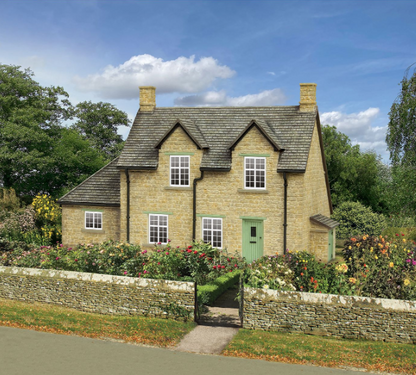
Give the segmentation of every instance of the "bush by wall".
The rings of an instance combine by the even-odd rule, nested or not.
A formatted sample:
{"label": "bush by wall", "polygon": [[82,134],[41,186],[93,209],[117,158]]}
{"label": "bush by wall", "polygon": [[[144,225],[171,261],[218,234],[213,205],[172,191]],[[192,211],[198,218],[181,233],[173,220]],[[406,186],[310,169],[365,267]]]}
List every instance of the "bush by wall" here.
{"label": "bush by wall", "polygon": [[337,229],[337,237],[343,239],[366,234],[369,235],[379,235],[386,226],[386,218],[381,214],[374,213],[370,208],[365,206],[358,202],[342,202],[334,211],[332,218],[340,223],[339,227]]}
{"label": "bush by wall", "polygon": [[237,270],[225,274],[219,277],[213,281],[205,285],[198,285],[197,288],[198,300],[199,304],[212,305],[219,296],[220,296],[239,281],[241,270]]}

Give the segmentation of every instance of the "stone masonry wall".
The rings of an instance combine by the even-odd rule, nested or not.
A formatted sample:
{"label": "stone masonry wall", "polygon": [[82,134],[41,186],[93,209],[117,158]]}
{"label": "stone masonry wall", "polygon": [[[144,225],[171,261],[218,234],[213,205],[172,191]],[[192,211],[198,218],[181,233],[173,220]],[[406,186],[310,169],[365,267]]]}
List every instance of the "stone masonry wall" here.
{"label": "stone masonry wall", "polygon": [[[62,231],[63,235],[62,242],[65,246],[71,246],[73,247],[81,243],[99,243],[111,239],[118,241],[120,238],[120,208],[118,207],[87,206],[69,205],[62,205]],[[102,212],[102,230],[85,229],[85,211],[96,212]]]}
{"label": "stone masonry wall", "polygon": [[55,304],[84,311],[104,314],[137,315],[164,318],[171,318],[179,320],[193,319],[195,294],[194,283],[161,280],[143,279],[127,277],[52,270],[45,270],[0,266],[0,298],[12,299],[29,302],[38,302]]}
{"label": "stone masonry wall", "polygon": [[339,338],[362,339],[377,341],[385,341],[409,343],[416,343],[416,332],[413,328],[416,324],[416,302],[412,301],[391,300],[352,296],[341,296],[325,294],[319,294],[244,288],[244,314],[243,327],[249,329],[255,329],[286,332],[295,332],[323,336],[330,336]]}

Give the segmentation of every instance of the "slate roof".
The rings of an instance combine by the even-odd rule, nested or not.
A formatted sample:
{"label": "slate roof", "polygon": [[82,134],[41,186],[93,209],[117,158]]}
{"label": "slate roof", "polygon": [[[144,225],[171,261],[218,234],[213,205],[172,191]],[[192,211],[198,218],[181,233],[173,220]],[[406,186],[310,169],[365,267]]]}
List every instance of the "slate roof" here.
{"label": "slate roof", "polygon": [[120,172],[117,168],[118,157],[84,181],[57,201],[62,204],[89,205],[120,206]]}
{"label": "slate roof", "polygon": [[319,214],[317,215],[311,216],[310,219],[312,221],[322,225],[330,229],[332,229],[340,225],[340,223],[323,215]]}
{"label": "slate roof", "polygon": [[158,146],[178,122],[202,145],[206,142],[203,156],[201,165],[201,169],[231,170],[231,152],[230,147],[249,124],[253,121],[267,133],[280,149],[285,149],[281,153],[277,169],[278,172],[288,171],[295,172],[305,172],[317,112],[299,112],[299,106],[272,106],[267,107],[174,107],[157,108],[152,112],[138,112],[122,152],[117,163],[117,168],[146,169],[156,169],[158,165]]}

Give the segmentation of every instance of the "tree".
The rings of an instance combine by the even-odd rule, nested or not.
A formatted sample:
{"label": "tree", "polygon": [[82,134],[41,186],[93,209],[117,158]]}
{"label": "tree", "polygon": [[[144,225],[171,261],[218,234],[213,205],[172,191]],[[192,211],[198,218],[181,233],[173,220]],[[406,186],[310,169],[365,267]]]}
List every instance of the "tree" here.
{"label": "tree", "polygon": [[339,206],[342,202],[351,201],[358,201],[365,205],[370,207],[377,212],[385,212],[387,209],[382,187],[383,182],[382,177],[386,173],[386,169],[379,156],[373,152],[361,152],[358,145],[352,145],[348,136],[338,131],[335,126],[323,125],[322,130],[325,156],[327,165],[331,194],[334,206]]}
{"label": "tree", "polygon": [[405,76],[401,82],[401,91],[393,104],[389,113],[390,120],[388,126],[386,141],[390,154],[390,158],[394,166],[400,164],[410,166],[416,166],[416,68],[411,77],[407,78],[410,67],[406,71]]}
{"label": "tree", "polygon": [[116,107],[109,103],[93,103],[89,100],[78,104],[75,109],[75,115],[78,119],[72,127],[78,131],[84,138],[88,140],[93,148],[101,153],[106,161],[111,161],[120,154],[124,143],[121,136],[117,134],[117,127],[122,125],[129,126],[129,121],[126,113],[117,109]]}
{"label": "tree", "polygon": [[407,215],[416,216],[416,193],[415,189],[416,183],[416,68],[413,72],[412,76],[408,78],[411,65],[406,71],[404,77],[401,82],[401,91],[393,104],[389,113],[389,121],[386,139],[387,146],[390,152],[390,158],[392,165],[393,187],[393,200],[396,213],[400,212]]}
{"label": "tree", "polygon": [[21,70],[19,66],[0,65],[0,180],[5,188],[14,187],[18,193],[33,194],[46,191],[46,175],[53,165],[54,157],[54,144],[59,140],[61,133],[61,123],[70,117],[71,105],[68,100],[68,94],[60,87],[42,87],[32,79],[33,74],[29,69]]}

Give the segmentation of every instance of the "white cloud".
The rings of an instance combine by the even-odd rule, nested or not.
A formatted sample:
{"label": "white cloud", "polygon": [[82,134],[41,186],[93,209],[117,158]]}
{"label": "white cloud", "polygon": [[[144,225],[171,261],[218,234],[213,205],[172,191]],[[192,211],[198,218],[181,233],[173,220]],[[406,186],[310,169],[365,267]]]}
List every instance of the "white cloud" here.
{"label": "white cloud", "polygon": [[381,127],[371,126],[380,113],[379,108],[368,108],[367,110],[356,113],[347,114],[339,111],[327,112],[320,115],[322,125],[328,124],[335,127],[341,132],[347,135],[351,140],[353,144],[359,144],[362,151],[373,150],[382,156],[383,159],[387,160],[388,158],[387,147],[385,141],[387,126]]}
{"label": "white cloud", "polygon": [[220,91],[211,91],[201,94],[182,97],[175,99],[174,104],[180,106],[269,106],[282,104],[286,101],[286,97],[281,89],[275,89],[271,90],[266,90],[259,93],[236,97],[229,97],[224,90]]}
{"label": "white cloud", "polygon": [[274,76],[277,74],[274,72],[267,72],[267,74]]}
{"label": "white cloud", "polygon": [[83,77],[75,76],[74,81],[78,88],[83,91],[96,92],[103,98],[120,99],[131,99],[139,96],[139,91],[138,86],[155,86],[158,93],[191,93],[200,92],[210,87],[216,79],[224,79],[232,77],[236,72],[224,65],[220,65],[217,60],[211,57],[204,57],[195,62],[195,56],[185,57],[180,57],[174,60],[164,61],[148,54],[134,56],[117,67],[110,65],[104,68],[102,72]]}

